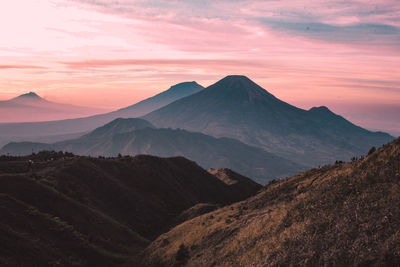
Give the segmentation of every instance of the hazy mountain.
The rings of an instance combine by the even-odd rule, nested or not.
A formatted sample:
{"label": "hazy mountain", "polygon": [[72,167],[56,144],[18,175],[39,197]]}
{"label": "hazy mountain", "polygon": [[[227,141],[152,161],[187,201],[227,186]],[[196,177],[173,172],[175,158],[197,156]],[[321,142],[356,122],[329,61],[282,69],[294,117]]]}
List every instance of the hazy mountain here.
{"label": "hazy mountain", "polygon": [[87,116],[104,112],[104,109],[84,107],[72,105],[51,102],[39,96],[32,91],[9,100],[0,101],[0,122],[19,122],[42,121],[57,120]]}
{"label": "hazy mountain", "polygon": [[117,118],[124,118],[139,117],[174,101],[181,98],[200,91],[204,88],[195,82],[184,82],[171,87],[165,91],[152,97],[125,108],[108,113],[82,118],[41,122],[15,123],[0,123],[0,145],[13,141],[36,141],[43,140],[47,142],[65,140],[63,136],[82,134],[86,133]]}
{"label": "hazy mountain", "polygon": [[214,211],[184,222],[158,238],[147,247],[144,254],[137,258],[143,260],[136,266],[400,266],[400,185],[400,138],[365,158],[354,162],[331,165],[305,172],[291,178],[269,185],[257,195],[246,200]]}
{"label": "hazy mountain", "polygon": [[[214,203],[219,206],[242,200],[250,194],[239,194],[228,185],[190,161],[181,157],[164,159],[148,156],[144,156],[104,159],[81,157],[60,153],[50,153],[46,152],[23,158],[0,157],[0,261],[0,266],[119,266],[140,251],[154,238],[167,230],[177,216],[199,203]],[[260,189],[258,184],[252,194]],[[249,189],[245,182],[241,181],[242,185]],[[248,181],[254,188],[255,182]]]}
{"label": "hazy mountain", "polygon": [[261,183],[265,183],[270,179],[287,177],[305,169],[305,167],[255,147],[247,145],[237,140],[226,138],[216,138],[204,134],[175,129],[157,129],[143,119],[117,119],[77,139],[50,144],[24,142],[7,144],[0,150],[0,154],[26,155],[43,150],[68,151],[79,155],[106,156],[147,154],[165,157],[176,156],[183,156],[195,161],[204,168],[228,168],[255,179]]}
{"label": "hazy mountain", "polygon": [[377,146],[390,141],[393,137],[385,133],[368,131],[353,124],[342,117],[335,114],[325,107],[313,108],[307,111],[293,106],[278,99],[256,84],[245,76],[228,76],[200,92],[174,102],[143,117],[158,127],[165,127],[180,128],[212,135],[218,137],[229,137],[237,139],[248,144],[264,148],[268,151],[310,166],[328,163],[338,159],[346,160],[355,155],[363,154],[372,146]]}
{"label": "hazy mountain", "polygon": [[200,85],[194,81],[190,82],[186,82],[180,83],[170,87],[169,89],[161,93],[130,106],[121,109],[117,111],[120,115],[127,113],[126,114],[131,117],[131,112],[135,111],[138,114],[135,116],[141,116],[160,108],[173,102],[179,99],[190,95],[199,92],[205,88]]}

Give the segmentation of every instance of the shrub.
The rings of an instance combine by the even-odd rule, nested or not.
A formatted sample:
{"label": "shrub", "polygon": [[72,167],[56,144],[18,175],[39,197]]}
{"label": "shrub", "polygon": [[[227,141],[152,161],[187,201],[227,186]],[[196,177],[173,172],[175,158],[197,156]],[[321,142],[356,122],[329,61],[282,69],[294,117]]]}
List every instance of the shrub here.
{"label": "shrub", "polygon": [[374,146],[372,147],[371,148],[368,153],[368,155],[370,155],[376,151],[376,147]]}
{"label": "shrub", "polygon": [[179,248],[176,254],[176,260],[180,262],[184,261],[188,258],[189,254],[187,248],[183,245],[185,244],[181,244],[179,247]]}

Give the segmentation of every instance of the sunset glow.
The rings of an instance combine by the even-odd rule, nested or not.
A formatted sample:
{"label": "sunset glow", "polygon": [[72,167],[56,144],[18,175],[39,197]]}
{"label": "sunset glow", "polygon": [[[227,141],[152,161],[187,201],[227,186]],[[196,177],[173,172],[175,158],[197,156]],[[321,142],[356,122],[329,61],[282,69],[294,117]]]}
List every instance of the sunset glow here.
{"label": "sunset glow", "polygon": [[124,107],[162,91],[174,84],[185,81],[196,81],[205,87],[230,74],[241,74],[247,76],[282,100],[303,108],[325,105],[337,113],[368,129],[388,131],[395,135],[400,135],[400,61],[400,6],[398,0],[326,1],[322,0],[268,1],[203,1],[121,0],[117,1],[97,0],[8,0],[0,2],[0,100],[8,99],[29,91],[34,91],[46,99],[57,102],[111,109]]}

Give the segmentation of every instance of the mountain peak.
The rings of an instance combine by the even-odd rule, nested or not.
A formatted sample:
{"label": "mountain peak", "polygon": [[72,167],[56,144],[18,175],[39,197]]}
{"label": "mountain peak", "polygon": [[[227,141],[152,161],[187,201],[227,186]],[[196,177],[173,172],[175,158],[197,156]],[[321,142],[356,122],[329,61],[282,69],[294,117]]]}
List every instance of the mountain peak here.
{"label": "mountain peak", "polygon": [[187,96],[191,95],[205,89],[195,81],[190,82],[184,82],[176,84],[172,86],[167,90],[160,93],[152,97],[148,98],[133,105],[123,108],[118,111],[140,110],[140,114],[135,113],[135,116],[129,116],[132,117],[137,117],[148,113],[162,107],[167,105],[177,100]]}
{"label": "mountain peak", "polygon": [[243,80],[250,81],[252,80],[247,77],[248,76],[242,75],[228,75],[222,79],[220,80],[226,80],[224,79],[231,80]]}
{"label": "mountain peak", "polygon": [[197,89],[199,90],[204,88],[195,81],[191,81],[189,82],[182,82],[174,85],[170,87],[167,91],[170,92],[175,92],[179,93],[187,91],[192,91],[193,89]]}
{"label": "mountain peak", "polygon": [[243,75],[229,75],[220,80],[206,89],[208,91],[215,91],[211,94],[216,94],[223,98],[228,98],[237,102],[245,101],[246,102],[251,102],[256,99],[263,100],[271,101],[276,100],[274,96],[257,84],[247,77]]}
{"label": "mountain peak", "polygon": [[34,92],[28,92],[30,93],[26,93],[19,96],[16,98],[22,99],[20,98],[25,99],[42,99],[41,97]]}
{"label": "mountain peak", "polygon": [[319,114],[334,114],[328,107],[324,106],[320,106],[318,107],[311,107],[313,108],[309,109],[309,112]]}
{"label": "mountain peak", "polygon": [[114,134],[129,132],[139,129],[148,128],[153,128],[154,126],[146,120],[138,118],[118,118],[98,128],[97,128],[85,136],[86,137],[101,137],[110,136]]}

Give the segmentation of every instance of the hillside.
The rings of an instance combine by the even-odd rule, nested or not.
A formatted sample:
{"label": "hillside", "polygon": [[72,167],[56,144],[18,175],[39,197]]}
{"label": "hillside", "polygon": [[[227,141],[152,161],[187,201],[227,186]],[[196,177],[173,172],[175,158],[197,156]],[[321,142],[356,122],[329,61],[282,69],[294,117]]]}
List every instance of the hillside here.
{"label": "hillside", "polygon": [[399,266],[400,260],[400,138],[364,158],[350,163],[340,163],[310,170],[288,179],[271,184],[255,196],[241,202],[222,208],[185,222],[159,237],[148,246],[141,258],[145,259],[138,265],[148,266],[298,266]]}
{"label": "hillside", "polygon": [[52,144],[33,143],[27,142],[7,144],[0,150],[0,154],[26,155],[43,150],[68,151],[79,155],[106,156],[147,154],[164,157],[182,156],[195,161],[204,168],[228,168],[254,179],[258,182],[264,184],[273,179],[287,177],[306,169],[305,167],[260,149],[229,138],[216,138],[204,134],[175,129],[157,129],[143,119],[117,119],[77,139],[69,140]]}
{"label": "hillside", "polygon": [[58,120],[39,122],[13,123],[0,123],[0,146],[12,141],[28,141],[43,142],[47,143],[60,141],[68,139],[68,135],[82,135],[117,118],[133,118],[142,116],[150,112],[181,98],[200,91],[204,88],[195,82],[185,82],[170,87],[169,89],[149,98],[127,107],[112,112],[86,117],[81,117],[77,116],[73,119]]}
{"label": "hillside", "polygon": [[365,154],[371,146],[379,146],[390,141],[394,138],[387,134],[379,132],[371,132],[355,125],[340,116],[335,114],[325,107],[321,107],[304,110],[281,101],[245,76],[233,75],[228,76],[199,92],[176,101],[143,117],[158,127],[182,128],[191,131],[200,132],[217,137],[227,137],[236,139],[250,145],[260,147],[272,153],[299,163],[314,167],[323,164],[328,164],[337,160],[347,160],[356,155]]}
{"label": "hillside", "polygon": [[199,203],[214,203],[219,206],[228,204],[244,199],[259,190],[260,186],[251,181],[239,181],[245,188],[254,187],[253,193],[239,193],[228,185],[187,159],[180,157],[166,159],[148,156],[127,157],[110,159],[81,157],[70,154],[45,152],[27,157],[0,157],[0,245],[0,266],[118,266],[130,257],[143,250],[149,241],[168,229],[180,214]]}

